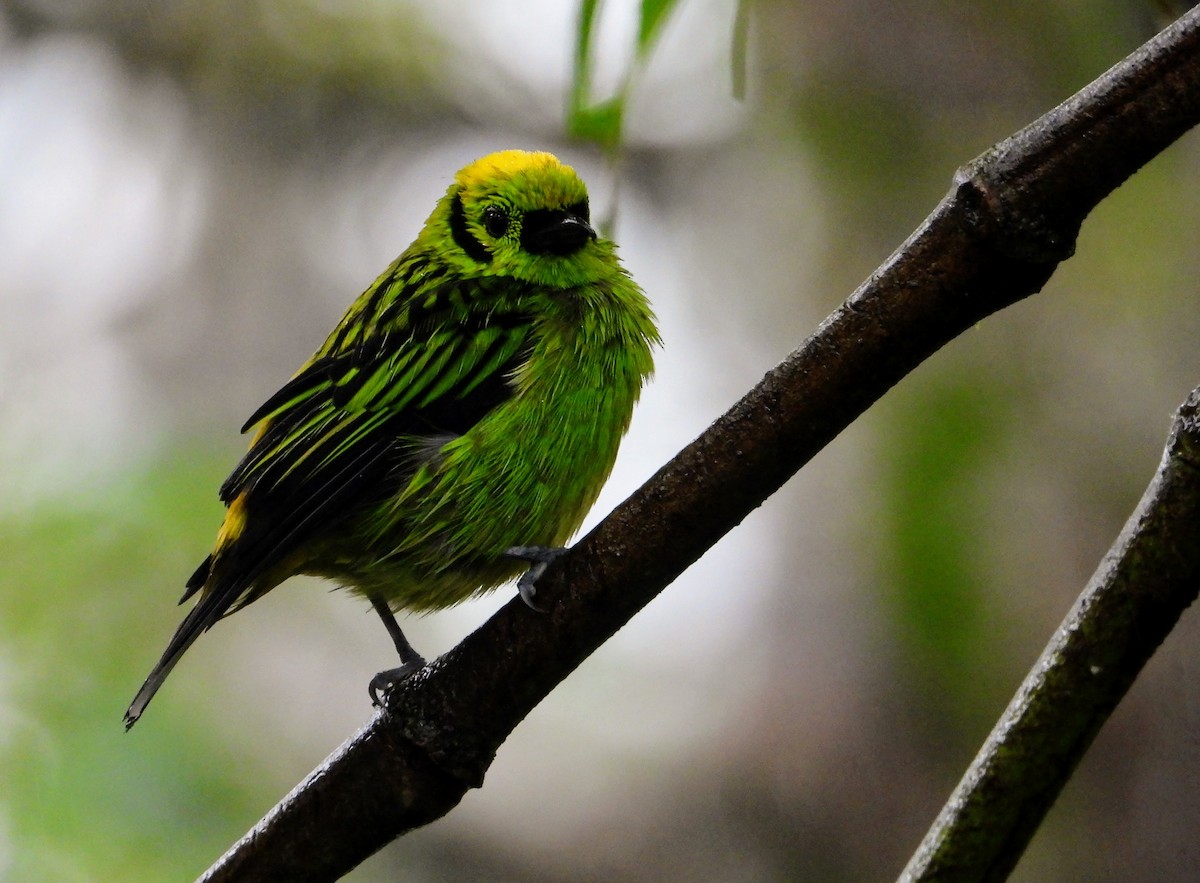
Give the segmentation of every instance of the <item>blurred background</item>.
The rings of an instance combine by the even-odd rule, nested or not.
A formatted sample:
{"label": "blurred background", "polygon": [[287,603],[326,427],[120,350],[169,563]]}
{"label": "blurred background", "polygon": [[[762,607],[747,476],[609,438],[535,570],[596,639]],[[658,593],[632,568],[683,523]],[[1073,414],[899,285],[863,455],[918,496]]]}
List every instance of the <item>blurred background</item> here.
{"label": "blurred background", "polygon": [[[371,714],[365,684],[394,658],[388,637],[365,605],[315,580],[295,580],[211,631],[191,650],[137,728],[125,735],[120,715],[183,614],[174,603],[221,520],[216,490],[246,445],[236,428],[314,350],[350,302],[410,240],[458,167],[495,148],[549,148],[579,169],[660,318],[665,347],[592,525],[786,355],[905,238],[947,191],[954,169],[1081,88],[1165,24],[1154,5],[1136,0],[996,4],[863,0],[828,5],[758,1],[750,14],[745,100],[734,98],[735,0],[680,0],[642,53],[635,0],[608,0],[596,21],[590,102],[627,94],[620,162],[564,131],[579,7],[559,0],[350,0],[170,0],[0,0],[0,880],[191,880]],[[484,784],[444,820],[401,839],[349,875],[352,881],[534,880],[844,881],[894,878],[1139,498],[1158,463],[1173,410],[1199,381],[1200,141],[1190,134],[1099,207],[1084,226],[1078,252],[1039,295],[983,322],[921,367],[662,595],[543,703],[504,745]],[[1186,616],[1109,723],[1017,869],[1015,881],[1193,880],[1200,857],[1200,637],[1195,614]],[[510,595],[496,596],[405,624],[417,647],[432,657],[450,648]]]}

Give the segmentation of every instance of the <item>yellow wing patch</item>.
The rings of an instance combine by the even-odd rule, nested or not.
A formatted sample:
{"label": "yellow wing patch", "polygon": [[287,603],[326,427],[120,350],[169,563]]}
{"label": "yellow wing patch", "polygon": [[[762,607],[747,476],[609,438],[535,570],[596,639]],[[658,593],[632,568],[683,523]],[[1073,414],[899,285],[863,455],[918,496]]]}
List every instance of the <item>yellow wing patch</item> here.
{"label": "yellow wing patch", "polygon": [[215,548],[217,552],[223,549],[233,542],[243,533],[246,522],[246,512],[245,501],[246,493],[244,491],[231,501],[224,520],[219,530]]}

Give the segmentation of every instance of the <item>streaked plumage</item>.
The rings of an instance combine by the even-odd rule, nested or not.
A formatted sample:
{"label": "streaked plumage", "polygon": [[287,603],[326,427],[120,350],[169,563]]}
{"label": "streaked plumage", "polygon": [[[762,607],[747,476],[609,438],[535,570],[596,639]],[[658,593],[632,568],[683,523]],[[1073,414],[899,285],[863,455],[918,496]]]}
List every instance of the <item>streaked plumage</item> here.
{"label": "streaked plumage", "polygon": [[125,715],[131,727],[180,657],[201,633],[296,573],[327,577],[392,610],[422,611],[446,607],[512,579],[525,565],[503,553],[513,546],[560,546],[576,530],[607,477],[640,390],[652,369],[651,349],[659,340],[646,297],[617,261],[612,243],[597,237],[589,224],[586,189],[572,169],[548,154],[503,150],[461,169],[414,243],[359,297],[314,356],[249,418],[242,431],[258,426],[248,452],[220,489],[228,509],[213,551],[190,578],[182,600],[199,597]]}

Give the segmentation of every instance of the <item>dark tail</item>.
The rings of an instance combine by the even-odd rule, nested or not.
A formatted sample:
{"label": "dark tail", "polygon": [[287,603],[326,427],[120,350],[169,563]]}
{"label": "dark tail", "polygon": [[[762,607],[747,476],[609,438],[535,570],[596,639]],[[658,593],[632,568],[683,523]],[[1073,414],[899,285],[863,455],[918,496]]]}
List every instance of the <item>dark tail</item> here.
{"label": "dark tail", "polygon": [[[236,545],[237,553],[230,548],[204,561],[188,581],[181,603],[199,592],[200,600],[182,622],[160,659],[138,692],[124,716],[126,729],[131,728],[184,653],[201,634],[232,609],[238,609],[263,594],[267,589],[259,587],[252,594],[246,591],[277,564],[288,550],[295,550],[318,524],[329,526],[333,514],[383,475],[393,448],[393,436],[384,431],[389,424],[385,424],[363,443],[362,450],[348,455],[328,470],[318,472],[316,478],[302,482],[293,490],[281,491],[273,511],[291,509],[285,516],[274,521],[254,521],[254,533],[244,532],[229,542]],[[221,495],[227,498],[236,491],[228,482]],[[240,476],[241,466],[233,475]]]}
{"label": "dark tail", "polygon": [[241,593],[242,586],[237,582],[202,594],[198,603],[186,616],[176,631],[159,661],[154,667],[137,693],[124,716],[125,729],[129,730],[137,721],[151,700],[182,656],[198,637],[224,615]]}

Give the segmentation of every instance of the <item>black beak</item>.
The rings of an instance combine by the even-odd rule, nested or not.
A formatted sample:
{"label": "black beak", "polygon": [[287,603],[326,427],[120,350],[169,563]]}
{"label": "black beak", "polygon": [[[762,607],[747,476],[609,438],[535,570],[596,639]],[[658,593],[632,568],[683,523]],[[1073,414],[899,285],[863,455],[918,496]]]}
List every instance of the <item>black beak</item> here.
{"label": "black beak", "polygon": [[523,249],[530,253],[563,256],[576,252],[588,242],[597,238],[596,232],[585,219],[567,211],[542,209],[526,213],[522,222],[521,243]]}

